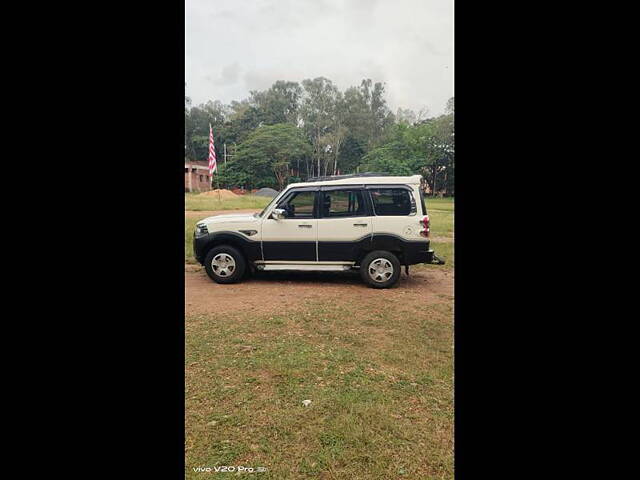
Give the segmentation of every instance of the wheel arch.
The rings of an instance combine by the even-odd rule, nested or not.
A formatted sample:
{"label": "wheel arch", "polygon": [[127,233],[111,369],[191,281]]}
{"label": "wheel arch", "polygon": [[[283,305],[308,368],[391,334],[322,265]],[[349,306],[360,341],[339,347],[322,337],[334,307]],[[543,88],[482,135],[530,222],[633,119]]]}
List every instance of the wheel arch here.
{"label": "wheel arch", "polygon": [[405,241],[402,239],[394,235],[378,234],[374,234],[370,243],[361,249],[356,260],[356,264],[360,265],[361,262],[368,253],[378,250],[391,252],[397,257],[401,264],[404,264],[405,256]]}
{"label": "wheel arch", "polygon": [[261,258],[260,242],[252,241],[248,240],[241,235],[234,232],[223,232],[219,233],[213,234],[201,248],[201,252],[200,254],[203,262],[210,250],[216,247],[226,245],[236,248],[244,257],[245,261],[249,263]]}

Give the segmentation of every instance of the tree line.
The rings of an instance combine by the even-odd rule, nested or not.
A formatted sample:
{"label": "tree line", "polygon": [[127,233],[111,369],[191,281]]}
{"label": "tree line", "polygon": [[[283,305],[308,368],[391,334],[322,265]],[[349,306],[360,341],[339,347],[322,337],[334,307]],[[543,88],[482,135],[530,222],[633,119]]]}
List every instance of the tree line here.
{"label": "tree line", "polygon": [[249,98],[225,104],[215,100],[194,107],[185,95],[185,161],[207,161],[209,125],[213,128],[219,171],[218,181],[222,187],[243,186],[248,189],[270,187],[280,190],[289,183],[303,181],[311,177],[373,171],[401,175],[421,174],[428,191],[454,195],[454,97],[448,100],[444,115],[429,117],[426,111],[398,110],[395,114],[387,107],[384,84],[366,79],[342,92],[327,78],[319,77],[298,82],[277,81],[267,90],[250,92]]}

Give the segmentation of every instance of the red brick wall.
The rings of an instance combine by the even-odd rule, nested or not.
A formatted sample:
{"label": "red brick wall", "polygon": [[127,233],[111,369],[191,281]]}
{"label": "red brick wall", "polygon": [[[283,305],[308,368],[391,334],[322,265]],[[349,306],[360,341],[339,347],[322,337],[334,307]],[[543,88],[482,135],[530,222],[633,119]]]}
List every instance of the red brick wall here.
{"label": "red brick wall", "polygon": [[192,191],[200,192],[205,191],[211,190],[211,181],[206,179],[209,177],[210,179],[208,170],[202,169],[195,169],[195,171],[190,171],[194,169],[189,167],[189,172],[185,172],[185,191],[189,191],[189,176],[191,176],[191,181]]}

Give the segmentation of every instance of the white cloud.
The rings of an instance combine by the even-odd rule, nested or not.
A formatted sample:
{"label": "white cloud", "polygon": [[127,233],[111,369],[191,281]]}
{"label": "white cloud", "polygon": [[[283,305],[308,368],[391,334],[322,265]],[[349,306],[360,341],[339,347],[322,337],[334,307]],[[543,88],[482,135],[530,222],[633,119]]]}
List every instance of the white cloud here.
{"label": "white cloud", "polygon": [[453,95],[453,0],[186,0],[186,72],[187,92],[195,104],[218,99],[226,103],[246,98],[250,90],[267,88],[277,80],[299,81],[320,76],[328,77],[342,89],[359,84],[363,77],[386,83],[387,99],[392,111],[399,107],[417,110],[427,107],[433,115],[443,112],[447,100]]}

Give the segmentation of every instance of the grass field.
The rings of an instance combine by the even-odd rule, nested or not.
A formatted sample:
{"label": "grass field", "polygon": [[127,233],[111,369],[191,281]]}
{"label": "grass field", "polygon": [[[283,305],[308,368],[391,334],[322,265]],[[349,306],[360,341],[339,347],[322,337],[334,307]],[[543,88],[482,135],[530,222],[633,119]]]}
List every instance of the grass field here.
{"label": "grass field", "polygon": [[266,206],[271,200],[271,198],[251,195],[244,195],[237,198],[218,201],[217,196],[204,196],[194,193],[187,193],[185,196],[185,210],[197,211],[216,210],[227,210],[250,209],[255,209],[260,210]]}
{"label": "grass field", "polygon": [[[452,267],[454,263],[453,249],[454,209],[453,199],[447,198],[427,198],[427,206],[431,223],[431,236],[439,239],[431,241],[431,246],[441,258],[445,259],[448,263],[443,267]],[[216,198],[206,197],[198,197],[193,194],[186,194],[185,210],[194,210],[198,211],[211,210],[262,209],[270,200],[263,197],[246,196],[231,200],[224,200],[220,203]],[[196,263],[193,254],[192,242],[194,229],[199,217],[187,217],[185,221],[185,263]],[[429,268],[444,268],[430,265]]]}
{"label": "grass field", "polygon": [[[186,479],[203,478],[192,469],[201,466],[237,465],[268,468],[259,478],[279,480],[309,478],[338,479],[453,479],[453,429],[452,300],[447,295],[438,303],[425,305],[423,300],[411,302],[404,296],[391,300],[373,294],[366,308],[342,300],[330,299],[304,303],[280,313],[248,315],[231,312],[186,317]],[[310,407],[301,405],[304,399],[313,400]]]}
{"label": "grass field", "polygon": [[[281,281],[275,295],[262,290],[273,284],[253,280],[230,288],[230,294],[241,295],[245,288],[249,293],[235,308],[213,309],[207,313],[187,313],[185,320],[185,435],[186,480],[204,479],[210,475],[193,471],[196,467],[239,466],[268,469],[257,478],[276,480],[317,478],[322,480],[453,479],[453,290],[438,293],[437,284],[453,268],[453,231],[454,205],[451,199],[426,199],[432,226],[432,247],[447,265],[415,265],[411,271],[421,272],[412,282],[395,289],[371,292],[365,287],[338,284],[333,290],[305,285],[305,281]],[[185,260],[194,263],[191,243],[194,226],[200,216],[185,219]],[[201,201],[201,210],[222,210],[221,206]],[[228,295],[214,286],[206,295]],[[229,209],[253,208],[235,203]],[[429,273],[431,283],[418,283]],[[313,401],[308,408],[301,404],[306,398]]]}

